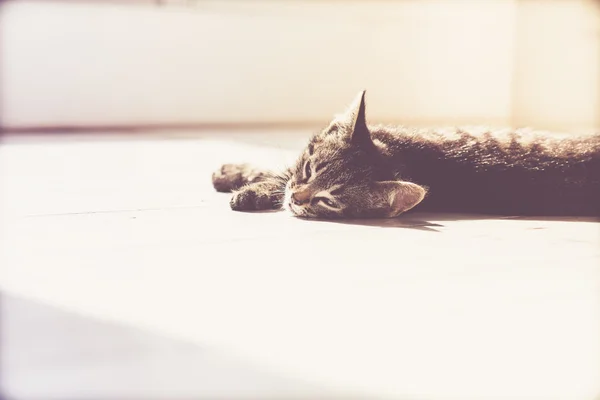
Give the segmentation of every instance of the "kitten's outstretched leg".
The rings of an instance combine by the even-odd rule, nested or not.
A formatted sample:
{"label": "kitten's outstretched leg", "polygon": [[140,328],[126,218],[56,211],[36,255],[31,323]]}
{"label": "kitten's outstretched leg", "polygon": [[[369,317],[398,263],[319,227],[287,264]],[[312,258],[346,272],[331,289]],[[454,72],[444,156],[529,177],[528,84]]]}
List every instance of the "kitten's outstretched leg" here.
{"label": "kitten's outstretched leg", "polygon": [[239,188],[247,184],[262,181],[269,173],[266,171],[258,169],[248,164],[224,164],[221,168],[213,173],[212,180],[214,188],[219,192],[230,192]]}
{"label": "kitten's outstretched leg", "polygon": [[238,211],[247,211],[276,209],[280,208],[283,200],[285,186],[287,182],[287,174],[279,175],[255,168],[248,164],[225,164],[217,171],[212,176],[213,185],[217,191],[224,192],[234,191],[230,204],[232,209]]}

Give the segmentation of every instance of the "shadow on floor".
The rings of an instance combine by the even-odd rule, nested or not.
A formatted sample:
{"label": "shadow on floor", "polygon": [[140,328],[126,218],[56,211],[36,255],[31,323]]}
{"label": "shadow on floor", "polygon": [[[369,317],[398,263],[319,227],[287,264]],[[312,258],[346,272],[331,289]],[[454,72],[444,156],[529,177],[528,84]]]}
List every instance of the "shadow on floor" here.
{"label": "shadow on floor", "polygon": [[[396,218],[332,219],[322,219],[298,218],[307,222],[315,221],[349,225],[383,227],[384,228],[396,228],[413,229],[434,232],[440,232],[437,228],[441,228],[445,226],[438,222],[451,221],[499,220],[547,221],[576,222],[581,222],[600,223],[600,218],[592,217],[563,217],[541,216],[505,216],[489,215],[446,213],[441,213],[410,211]],[[265,211],[253,211],[253,213],[268,213],[279,212],[282,210],[269,210]]]}
{"label": "shadow on floor", "polygon": [[[586,216],[513,216],[491,215],[475,214],[453,213],[445,213],[425,212],[416,211],[407,213],[403,216],[409,219],[414,217],[425,220],[442,221],[481,220],[512,220],[535,221],[550,221],[573,222],[600,222],[600,217]],[[402,216],[398,218],[404,218]]]}
{"label": "shadow on floor", "polygon": [[86,400],[91,399],[141,399],[269,399],[304,398],[335,399],[359,398],[310,384],[298,379],[276,376],[215,349],[163,336],[136,328],[103,321],[66,311],[35,301],[2,294],[0,306],[2,350],[0,362],[1,367],[0,398],[7,400],[36,399]]}
{"label": "shadow on floor", "polygon": [[[342,224],[346,225],[369,226],[388,228],[398,228],[409,229],[433,232],[441,232],[435,228],[442,228],[443,225],[431,222],[418,218],[383,218],[379,219],[334,219],[330,220],[322,219],[318,219],[318,221],[323,222]],[[309,219],[303,219],[306,221],[312,221]]]}

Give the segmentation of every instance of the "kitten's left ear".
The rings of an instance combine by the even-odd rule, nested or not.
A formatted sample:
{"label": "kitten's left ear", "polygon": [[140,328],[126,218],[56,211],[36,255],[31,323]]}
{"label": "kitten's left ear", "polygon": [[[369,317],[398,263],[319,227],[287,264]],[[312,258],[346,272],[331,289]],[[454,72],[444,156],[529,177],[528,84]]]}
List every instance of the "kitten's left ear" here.
{"label": "kitten's left ear", "polygon": [[382,182],[375,182],[373,189],[374,194],[378,195],[383,203],[384,208],[389,208],[388,216],[393,217],[411,209],[421,202],[425,196],[427,192],[425,188],[412,182],[398,181],[384,181]]}

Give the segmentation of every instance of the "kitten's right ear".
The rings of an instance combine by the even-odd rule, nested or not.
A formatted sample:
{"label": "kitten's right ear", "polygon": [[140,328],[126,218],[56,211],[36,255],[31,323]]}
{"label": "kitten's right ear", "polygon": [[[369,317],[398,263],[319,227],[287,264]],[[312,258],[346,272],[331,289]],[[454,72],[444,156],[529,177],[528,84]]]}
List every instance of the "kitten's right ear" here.
{"label": "kitten's right ear", "polygon": [[382,203],[380,207],[389,209],[388,214],[389,217],[394,217],[402,213],[411,209],[421,202],[425,196],[427,192],[425,188],[412,182],[400,181],[384,181],[374,183],[373,191],[379,198]]}

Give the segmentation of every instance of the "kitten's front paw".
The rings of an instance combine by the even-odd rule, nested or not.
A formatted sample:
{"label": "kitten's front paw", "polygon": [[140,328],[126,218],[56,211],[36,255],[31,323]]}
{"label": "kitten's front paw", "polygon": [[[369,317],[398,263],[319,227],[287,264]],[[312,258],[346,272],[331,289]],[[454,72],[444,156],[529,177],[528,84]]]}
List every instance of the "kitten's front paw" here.
{"label": "kitten's front paw", "polygon": [[212,182],[215,189],[220,192],[229,192],[238,189],[246,184],[256,182],[263,178],[264,173],[255,169],[248,164],[224,164],[221,168],[213,173],[212,178]]}
{"label": "kitten's front paw", "polygon": [[279,208],[277,198],[269,193],[259,190],[252,186],[245,187],[234,193],[230,201],[231,209],[237,211],[245,211],[266,210]]}

